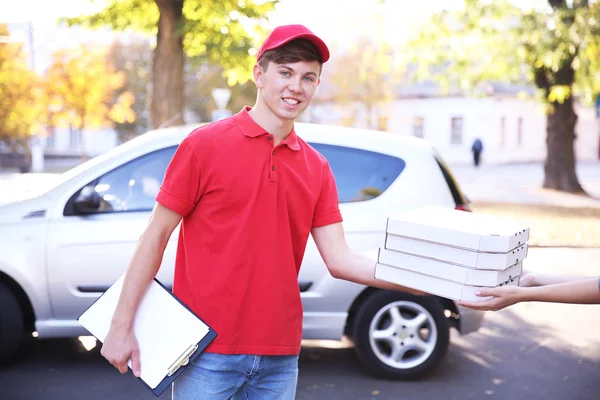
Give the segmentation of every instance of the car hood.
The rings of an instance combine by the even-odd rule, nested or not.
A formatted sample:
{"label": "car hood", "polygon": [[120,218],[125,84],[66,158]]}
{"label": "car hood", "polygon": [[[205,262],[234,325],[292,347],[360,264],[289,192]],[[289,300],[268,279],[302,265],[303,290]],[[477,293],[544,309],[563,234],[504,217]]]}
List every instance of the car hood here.
{"label": "car hood", "polygon": [[60,179],[60,174],[41,173],[39,174],[28,174],[20,175],[16,174],[0,179],[0,205],[20,202],[24,200],[35,198],[40,196],[53,188]]}

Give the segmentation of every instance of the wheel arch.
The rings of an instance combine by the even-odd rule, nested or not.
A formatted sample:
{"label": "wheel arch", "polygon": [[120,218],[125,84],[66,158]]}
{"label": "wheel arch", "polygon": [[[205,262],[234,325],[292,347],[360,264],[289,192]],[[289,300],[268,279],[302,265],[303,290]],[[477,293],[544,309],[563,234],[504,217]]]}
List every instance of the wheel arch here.
{"label": "wheel arch", "polygon": [[29,298],[23,288],[12,278],[8,275],[1,271],[0,272],[0,281],[10,290],[17,300],[23,314],[24,321],[25,327],[29,332],[33,332],[35,329],[35,313],[31,302]]}

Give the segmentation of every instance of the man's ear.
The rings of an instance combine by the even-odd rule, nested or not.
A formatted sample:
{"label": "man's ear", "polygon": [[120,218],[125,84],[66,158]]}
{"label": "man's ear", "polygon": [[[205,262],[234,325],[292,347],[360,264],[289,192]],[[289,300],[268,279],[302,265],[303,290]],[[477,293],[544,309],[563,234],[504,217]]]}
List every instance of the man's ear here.
{"label": "man's ear", "polygon": [[253,74],[254,80],[256,87],[260,89],[263,85],[263,80],[264,72],[261,67],[258,63],[254,65],[253,70]]}

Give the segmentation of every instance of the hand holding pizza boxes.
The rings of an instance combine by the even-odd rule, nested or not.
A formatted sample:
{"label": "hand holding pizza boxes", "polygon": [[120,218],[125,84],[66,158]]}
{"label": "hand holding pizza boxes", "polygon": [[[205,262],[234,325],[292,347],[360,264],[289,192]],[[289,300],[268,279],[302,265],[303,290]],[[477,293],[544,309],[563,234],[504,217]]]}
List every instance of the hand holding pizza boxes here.
{"label": "hand holding pizza boxes", "polygon": [[486,300],[474,294],[482,287],[491,287],[507,285],[518,285],[523,266],[528,250],[529,228],[513,221],[491,216],[432,206],[425,206],[388,217],[385,245],[379,249],[378,260],[375,271],[376,278],[421,291],[456,300],[471,301]]}

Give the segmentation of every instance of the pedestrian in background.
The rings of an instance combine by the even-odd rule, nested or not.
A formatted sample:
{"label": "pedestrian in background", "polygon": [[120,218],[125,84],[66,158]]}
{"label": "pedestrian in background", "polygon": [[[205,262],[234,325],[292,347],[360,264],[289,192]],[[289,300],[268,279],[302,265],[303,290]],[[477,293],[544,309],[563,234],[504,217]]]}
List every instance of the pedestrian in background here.
{"label": "pedestrian in background", "polygon": [[471,150],[473,154],[473,160],[475,167],[478,167],[480,163],[481,154],[483,151],[483,144],[480,138],[476,138],[473,143],[471,149]]}

